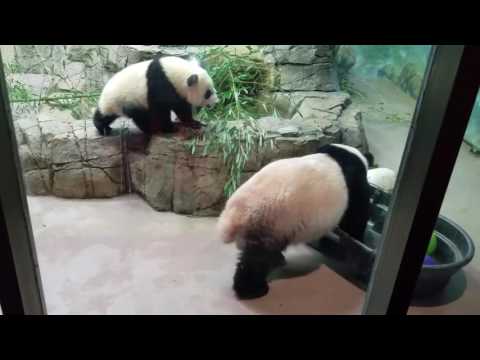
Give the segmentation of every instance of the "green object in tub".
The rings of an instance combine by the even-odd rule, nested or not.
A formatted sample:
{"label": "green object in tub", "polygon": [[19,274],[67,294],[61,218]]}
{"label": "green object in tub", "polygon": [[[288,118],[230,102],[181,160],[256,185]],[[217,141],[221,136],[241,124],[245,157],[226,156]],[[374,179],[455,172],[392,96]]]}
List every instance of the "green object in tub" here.
{"label": "green object in tub", "polygon": [[437,237],[435,233],[432,233],[432,234],[427,250],[427,255],[431,256],[435,251],[437,247]]}

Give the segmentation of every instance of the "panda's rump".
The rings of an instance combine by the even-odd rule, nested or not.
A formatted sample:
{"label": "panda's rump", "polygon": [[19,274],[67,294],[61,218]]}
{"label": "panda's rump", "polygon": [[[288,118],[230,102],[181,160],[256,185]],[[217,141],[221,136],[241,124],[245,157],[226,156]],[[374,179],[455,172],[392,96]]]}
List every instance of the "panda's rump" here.
{"label": "panda's rump", "polygon": [[121,114],[125,115],[124,108],[148,109],[147,98],[147,84],[146,71],[151,61],[145,61],[130,66],[115,74],[107,83],[103,89],[99,101],[99,105],[100,111],[104,114]]}
{"label": "panda's rump", "polygon": [[302,243],[314,240],[323,236],[339,224],[348,205],[348,194],[341,170],[336,163],[332,162],[325,165],[317,164],[313,166],[304,166],[291,176],[296,176],[297,180],[290,185],[285,187],[277,207],[275,227],[278,234],[289,234],[289,243]]}
{"label": "panda's rump", "polygon": [[253,229],[258,229],[272,241],[285,241],[289,243],[300,243],[313,240],[324,235],[338,225],[346,209],[348,201],[348,194],[346,190],[346,185],[339,167],[334,161],[323,155],[319,155],[311,160],[285,159],[271,163],[257,173],[239,188],[235,194],[228,201],[220,219],[220,224],[224,235],[231,241],[246,241],[242,237]]}

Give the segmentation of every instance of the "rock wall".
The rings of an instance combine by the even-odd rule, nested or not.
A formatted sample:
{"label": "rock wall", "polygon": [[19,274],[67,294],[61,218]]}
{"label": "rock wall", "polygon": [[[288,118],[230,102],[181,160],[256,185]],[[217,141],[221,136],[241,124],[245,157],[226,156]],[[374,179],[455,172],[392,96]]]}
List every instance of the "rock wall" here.
{"label": "rock wall", "polygon": [[277,91],[325,91],[327,92],[339,90],[338,79],[335,64],[335,45],[272,45],[264,48],[263,50],[267,62],[274,65],[278,73]]}
{"label": "rock wall", "polygon": [[[215,153],[207,156],[192,155],[186,148],[185,139],[194,135],[190,133],[154,136],[149,140],[134,127],[128,119],[119,119],[114,124],[115,134],[108,137],[99,137],[90,119],[75,120],[69,113],[44,107],[37,113],[14,113],[16,131],[27,190],[30,195],[52,195],[71,198],[100,198],[111,197],[130,192],[137,192],[156,210],[195,215],[217,215],[224,205],[225,199],[223,191],[228,175],[222,157]],[[336,53],[348,55],[348,51],[339,51],[338,47],[329,45],[275,45],[263,47],[266,62],[271,64],[276,83],[276,90],[272,95],[281,119],[269,117],[258,119],[258,124],[274,142],[274,148],[253,154],[242,173],[242,181],[246,180],[262,167],[273,160],[313,153],[318,146],[334,142],[339,142],[355,146],[365,153],[368,149],[361,122],[361,113],[349,107],[351,100],[347,93],[339,92]],[[67,78],[78,74],[78,88],[85,89],[102,84],[115,72],[127,65],[151,58],[156,54],[185,56],[202,50],[206,46],[123,45],[119,46],[59,45],[45,46],[24,45],[15,47],[15,59],[29,74],[12,74],[39,91],[51,82],[50,68]],[[73,86],[69,79],[56,85],[67,88]],[[241,46],[227,46],[239,54],[244,50]],[[351,59],[343,62],[346,67],[350,66]]]}
{"label": "rock wall", "polygon": [[120,136],[104,137],[98,136],[95,128],[88,123],[92,121],[76,120],[70,117],[68,113],[44,110],[37,116],[33,118],[22,118],[15,121],[18,146],[28,193],[36,195],[53,195],[70,198],[96,198],[117,196],[125,192],[124,158],[122,151],[122,140]]}
{"label": "rock wall", "polygon": [[164,45],[14,45],[14,60],[20,68],[22,73],[33,74],[59,75],[63,78],[68,80],[70,87],[79,90],[100,89],[114,73],[131,64],[152,58],[157,54],[166,55],[185,56],[196,53],[208,46]]}
{"label": "rock wall", "polygon": [[423,75],[416,69],[415,65],[411,63],[407,63],[401,70],[399,74],[395,71],[394,65],[388,64],[379,69],[378,74],[379,77],[387,78],[394,83],[399,87],[406,93],[414,98],[417,98],[420,92],[422,84],[423,79]]}
{"label": "rock wall", "polygon": [[[224,205],[225,200],[223,189],[227,179],[227,172],[221,156],[213,154],[207,156],[193,155],[186,149],[185,141],[192,133],[154,136],[149,140],[125,117],[114,122],[114,135],[107,137],[99,136],[90,119],[76,120],[64,112],[44,108],[39,114],[32,117],[19,118],[14,122],[27,191],[31,195],[52,195],[69,198],[108,198],[131,192],[139,193],[155,210],[202,216],[217,215]],[[263,166],[276,159],[310,154],[320,145],[335,142],[349,143],[366,152],[366,146],[359,112],[348,111],[349,97],[347,93],[316,93],[294,94],[298,97],[291,101],[302,101],[296,114],[303,114],[288,120],[269,117],[258,119],[258,124],[274,142],[274,148],[253,154],[247,163],[242,178],[244,182]]]}

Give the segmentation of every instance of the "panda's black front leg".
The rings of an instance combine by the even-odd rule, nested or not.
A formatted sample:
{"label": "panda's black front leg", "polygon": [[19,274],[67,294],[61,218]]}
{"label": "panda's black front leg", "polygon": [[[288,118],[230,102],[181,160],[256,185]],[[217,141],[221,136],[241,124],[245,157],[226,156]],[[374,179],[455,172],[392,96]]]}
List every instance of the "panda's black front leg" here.
{"label": "panda's black front leg", "polygon": [[191,105],[184,101],[174,106],[174,111],[178,118],[184,125],[193,129],[199,129],[201,128],[205,125],[198,121],[193,118],[193,109]]}
{"label": "panda's black front leg", "polygon": [[117,119],[118,115],[115,114],[105,115],[102,114],[99,109],[96,109],[94,114],[93,121],[94,124],[98,131],[100,135],[107,136],[111,135],[112,131],[110,124]]}
{"label": "panda's black front leg", "polygon": [[150,127],[150,132],[155,132],[159,131],[165,133],[173,133],[178,131],[178,126],[171,121],[171,116],[170,109],[165,109],[155,109],[151,112]]}

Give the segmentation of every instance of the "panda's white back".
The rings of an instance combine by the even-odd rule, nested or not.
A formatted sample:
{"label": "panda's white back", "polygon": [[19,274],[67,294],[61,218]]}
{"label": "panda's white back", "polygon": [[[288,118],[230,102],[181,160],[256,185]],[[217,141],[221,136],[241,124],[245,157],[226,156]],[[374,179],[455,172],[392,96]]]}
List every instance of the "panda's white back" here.
{"label": "panda's white back", "polygon": [[127,103],[136,106],[147,108],[147,83],[146,72],[152,60],[145,61],[130,65],[114,75],[107,83],[102,91],[99,101],[99,107],[103,114],[110,114],[114,113],[119,114],[123,114],[123,105]]}
{"label": "panda's white back", "polygon": [[[143,108],[148,109],[147,94],[147,69],[153,60],[149,60],[130,65],[114,75],[107,83],[102,91],[99,101],[99,108],[103,114],[123,114],[123,106],[126,104]],[[161,57],[159,61],[168,80],[173,86],[179,95],[190,101],[187,83],[188,76],[195,73],[199,76],[199,83],[203,87],[213,86],[212,80],[204,69],[200,67],[196,61],[190,61],[174,56]]]}
{"label": "panda's white back", "polygon": [[323,154],[315,154],[298,158],[284,159],[273,162],[264,167],[240,187],[228,201],[218,223],[218,229],[224,242],[236,241],[241,249],[244,241],[243,236],[250,228],[263,228],[273,235],[273,241],[289,236],[290,243],[299,243],[323,236],[338,225],[348,205],[348,194],[342,171],[338,164],[327,155]]}

